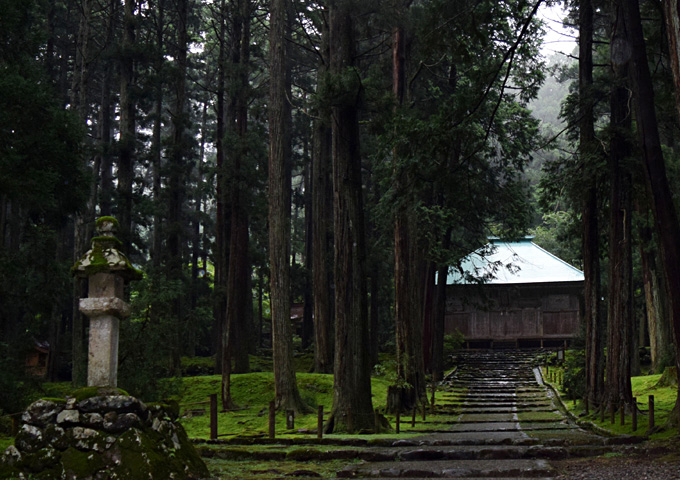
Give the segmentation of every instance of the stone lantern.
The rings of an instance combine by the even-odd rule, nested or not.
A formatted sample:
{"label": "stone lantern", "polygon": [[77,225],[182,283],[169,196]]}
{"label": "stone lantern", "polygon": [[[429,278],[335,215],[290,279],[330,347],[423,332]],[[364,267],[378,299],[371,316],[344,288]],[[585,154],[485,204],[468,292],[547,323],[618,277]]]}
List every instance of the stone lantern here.
{"label": "stone lantern", "polygon": [[96,223],[97,236],[92,238],[91,247],[72,268],[73,275],[88,279],[88,298],[80,299],[79,310],[90,318],[88,353],[88,386],[117,387],[118,350],[119,336],[119,321],[130,316],[130,306],[123,300],[125,282],[142,278],[142,273],[133,267],[128,259],[118,248],[123,244],[115,237],[118,227],[118,221],[112,217],[100,217]]}

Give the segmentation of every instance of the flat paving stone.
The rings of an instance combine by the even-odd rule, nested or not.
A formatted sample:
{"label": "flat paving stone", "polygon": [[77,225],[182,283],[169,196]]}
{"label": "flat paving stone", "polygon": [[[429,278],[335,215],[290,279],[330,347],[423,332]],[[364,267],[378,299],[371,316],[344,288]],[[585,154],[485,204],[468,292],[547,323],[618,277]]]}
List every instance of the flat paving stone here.
{"label": "flat paving stone", "polygon": [[411,461],[393,462],[377,462],[354,465],[342,470],[336,475],[340,478],[376,478],[380,477],[389,478],[463,478],[480,477],[484,478],[495,477],[503,478],[514,477],[524,478],[551,477],[556,472],[546,460],[537,459],[535,460],[486,460],[482,461],[468,460],[415,462]]}
{"label": "flat paving stone", "polygon": [[[556,408],[531,355],[517,352],[464,353],[457,356],[459,367],[455,375],[450,375],[439,391],[436,413],[450,416],[451,420],[437,423],[446,429],[437,431],[428,428],[432,423],[418,421],[417,426],[407,431],[423,435],[395,441],[391,446],[367,454],[361,458],[375,460],[347,466],[337,477],[372,480],[395,478],[414,480],[429,478],[454,478],[512,480],[522,478],[552,480],[556,474],[549,460],[607,452],[610,440],[584,430],[567,420]],[[388,456],[395,461],[381,461]]]}

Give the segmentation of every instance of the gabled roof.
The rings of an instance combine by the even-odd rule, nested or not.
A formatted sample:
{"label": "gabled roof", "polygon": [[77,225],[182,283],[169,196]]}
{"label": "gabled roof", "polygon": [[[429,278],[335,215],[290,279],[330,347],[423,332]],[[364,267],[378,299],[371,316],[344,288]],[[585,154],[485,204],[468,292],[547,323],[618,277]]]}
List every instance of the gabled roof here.
{"label": "gabled roof", "polygon": [[490,239],[490,243],[465,257],[461,260],[460,265],[465,275],[461,275],[460,271],[456,268],[451,268],[447,280],[447,284],[466,284],[479,283],[474,279],[480,279],[483,284],[513,284],[536,283],[571,282],[585,281],[583,272],[543,249],[531,241],[532,237],[527,237],[519,241],[508,242],[497,239]]}

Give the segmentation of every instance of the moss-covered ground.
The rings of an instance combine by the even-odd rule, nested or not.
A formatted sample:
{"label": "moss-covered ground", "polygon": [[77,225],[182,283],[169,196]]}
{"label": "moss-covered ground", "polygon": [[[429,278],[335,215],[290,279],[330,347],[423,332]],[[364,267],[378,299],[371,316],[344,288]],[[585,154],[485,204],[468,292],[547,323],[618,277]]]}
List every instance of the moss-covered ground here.
{"label": "moss-covered ground", "polygon": [[[581,400],[575,401],[563,397],[563,401],[568,410],[577,417],[595,425],[614,434],[620,434],[646,436],[653,440],[663,440],[677,436],[677,430],[664,428],[676,400],[677,392],[677,386],[658,386],[661,374],[632,377],[631,381],[633,396],[637,399],[638,407],[637,429],[633,431],[630,413],[626,414],[624,426],[620,424],[620,411],[615,414],[615,422],[611,424],[611,417],[608,411],[603,422],[600,413],[591,411],[589,415],[585,415],[585,405]],[[655,412],[654,423],[659,428],[649,435],[649,423],[648,408],[650,395],[654,395],[654,408]],[[556,381],[550,383],[544,369],[544,379],[554,387],[560,395],[564,395],[561,385]],[[551,371],[560,370],[551,366]]]}

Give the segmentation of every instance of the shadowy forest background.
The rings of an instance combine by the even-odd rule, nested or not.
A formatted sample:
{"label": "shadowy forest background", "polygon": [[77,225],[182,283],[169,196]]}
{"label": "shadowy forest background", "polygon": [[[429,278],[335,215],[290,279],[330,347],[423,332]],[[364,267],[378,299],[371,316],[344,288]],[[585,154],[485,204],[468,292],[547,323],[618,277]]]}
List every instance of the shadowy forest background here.
{"label": "shadowy forest background", "polygon": [[[671,1],[564,1],[566,22],[578,31],[579,46],[572,54],[546,58],[539,53],[545,28],[535,13],[540,7],[561,2],[462,0],[309,1],[305,0],[0,0],[0,319],[0,410],[16,412],[36,380],[25,372],[24,360],[40,341],[49,343],[46,379],[85,382],[88,320],[78,313],[78,298],[87,294],[83,282],[72,278],[69,267],[87,250],[97,216],[116,216],[124,251],[146,276],[128,288],[134,316],[122,323],[119,384],[133,394],[150,399],[166,395],[157,380],[187,374],[188,357],[209,357],[210,369],[222,374],[222,406],[230,408],[230,374],[250,371],[252,355],[272,355],[278,407],[305,410],[296,387],[293,355],[314,355],[314,371],[336,375],[331,429],[355,431],[373,423],[369,376],[384,351],[396,361],[395,394],[404,408],[425,401],[426,375],[442,378],[446,288],[435,283],[463,256],[485,244],[489,235],[512,238],[532,233],[540,245],[585,271],[582,393],[595,405],[631,403],[630,375],[639,369],[638,347],[649,345],[654,372],[676,364],[674,338],[680,338],[680,232],[675,204],[678,192],[678,13]],[[291,321],[292,304],[302,305],[300,318]]]}

